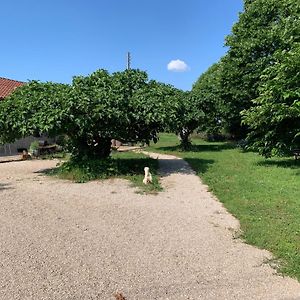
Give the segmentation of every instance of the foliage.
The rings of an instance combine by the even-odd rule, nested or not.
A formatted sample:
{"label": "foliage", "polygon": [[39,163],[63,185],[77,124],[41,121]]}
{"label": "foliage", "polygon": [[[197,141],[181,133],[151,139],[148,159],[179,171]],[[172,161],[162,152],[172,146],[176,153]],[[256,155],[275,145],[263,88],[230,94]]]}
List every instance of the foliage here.
{"label": "foliage", "polygon": [[299,17],[299,2],[295,0],[254,0],[252,1],[245,1],[245,11],[241,13],[238,22],[232,27],[232,34],[227,37],[226,44],[229,48],[227,55],[222,59],[223,69],[221,78],[222,98],[227,107],[225,118],[227,122],[229,131],[239,138],[244,136],[247,131],[245,126],[241,126],[241,119],[240,112],[253,106],[252,100],[259,96],[259,87],[261,83],[261,76],[265,69],[274,64],[274,53],[278,51],[289,50],[299,35],[299,23],[297,20]]}
{"label": "foliage", "polygon": [[163,127],[167,118],[172,118],[175,114],[170,93],[172,88],[154,81],[148,81],[147,73],[137,70],[128,70],[111,74],[104,70],[99,70],[87,77],[82,76],[74,77],[72,85],[66,85],[33,81],[19,88],[9,97],[0,103],[0,138],[2,142],[10,142],[17,138],[34,134],[38,132],[46,133],[51,136],[61,134],[68,135],[70,150],[74,156],[83,157],[109,157],[112,139],[123,141],[146,142],[157,141],[157,134]]}
{"label": "foliage", "polygon": [[221,72],[221,62],[212,65],[206,72],[204,72],[194,84],[192,90],[192,97],[197,99],[196,106],[203,111],[203,116],[201,124],[199,124],[198,130],[206,132],[207,135],[214,135],[219,134],[222,128],[223,122],[222,123],[224,112],[224,105],[221,100],[220,80]]}
{"label": "foliage", "polygon": [[41,83],[37,81],[31,81],[31,82],[15,90],[13,94],[0,103],[0,143],[12,142],[16,139],[29,135],[36,135],[40,132],[48,132],[51,136],[63,130],[65,122],[68,118],[69,107],[68,104],[68,94],[70,91],[70,87],[66,85],[47,82],[48,83]]}
{"label": "foliage", "polygon": [[172,100],[173,98],[173,106],[175,110],[175,116],[168,119],[165,129],[170,132],[172,132],[179,136],[180,141],[182,150],[188,150],[191,146],[190,140],[190,136],[194,130],[198,128],[203,121],[204,114],[198,104],[198,98],[193,95],[189,92],[180,90],[173,89]]}
{"label": "foliage", "polygon": [[280,271],[300,279],[300,242],[299,238],[300,218],[300,161],[283,158],[275,158],[267,160],[252,152],[243,152],[227,143],[208,143],[198,139],[193,140],[194,148],[189,152],[178,151],[178,142],[175,135],[161,133],[159,142],[151,147],[151,151],[157,151],[180,156],[188,162],[209,188],[232,214],[239,219],[242,231],[242,236],[247,242],[262,248],[270,250],[279,261]]}
{"label": "foliage", "polygon": [[[58,168],[52,170],[50,174],[53,175],[58,176],[59,178],[71,180],[77,182],[85,182],[98,179],[105,179],[113,177],[118,177],[128,179],[142,191],[149,193],[154,193],[162,190],[157,177],[158,165],[158,161],[141,154],[129,152],[125,153],[116,153],[111,157],[104,159],[84,159],[72,158],[67,161],[62,163]],[[142,181],[143,179],[145,166],[149,167],[153,176],[153,183],[145,186]]]}
{"label": "foliage", "polygon": [[39,149],[39,142],[36,140],[34,141],[30,144],[30,149],[29,147],[30,151],[31,152]]}
{"label": "foliage", "polygon": [[261,154],[268,157],[274,155],[291,153],[291,149],[300,148],[300,43],[296,43],[289,51],[277,51],[274,56],[275,62],[265,70],[262,76],[262,84],[260,88],[260,93],[258,98],[252,102],[256,105],[252,108],[243,112],[243,120],[252,130],[247,138],[252,148],[258,149]]}
{"label": "foliage", "polygon": [[95,156],[108,157],[110,150],[110,143],[111,139],[130,142],[135,142],[139,141],[149,143],[150,140],[157,141],[157,134],[163,126],[168,115],[172,115],[172,110],[171,99],[165,86],[154,81],[148,82],[147,73],[137,70],[128,70],[123,72],[119,72],[109,75],[106,71],[100,70],[87,77],[75,77],[73,81],[72,99],[76,106],[74,106],[71,114],[73,126],[71,135],[70,136],[73,147],[73,153],[80,155],[85,154],[90,157]]}

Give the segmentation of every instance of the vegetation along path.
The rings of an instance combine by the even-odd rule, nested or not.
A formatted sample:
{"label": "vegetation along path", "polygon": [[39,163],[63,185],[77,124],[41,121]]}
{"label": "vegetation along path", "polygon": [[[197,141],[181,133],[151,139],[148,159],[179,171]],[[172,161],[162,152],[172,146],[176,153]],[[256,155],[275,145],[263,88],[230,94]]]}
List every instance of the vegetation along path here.
{"label": "vegetation along path", "polygon": [[136,193],[127,181],[118,179],[77,184],[44,176],[43,169],[55,167],[56,161],[31,161],[0,163],[0,217],[1,221],[0,234],[0,299],[114,299],[114,292],[121,292],[128,300],[137,299],[284,299],[300,299],[300,284],[295,280],[277,275],[266,261],[271,258],[269,253],[246,244],[234,237],[240,225],[207,190],[185,161],[176,157],[159,154],[150,154],[159,158],[164,191],[156,195],[143,195]]}

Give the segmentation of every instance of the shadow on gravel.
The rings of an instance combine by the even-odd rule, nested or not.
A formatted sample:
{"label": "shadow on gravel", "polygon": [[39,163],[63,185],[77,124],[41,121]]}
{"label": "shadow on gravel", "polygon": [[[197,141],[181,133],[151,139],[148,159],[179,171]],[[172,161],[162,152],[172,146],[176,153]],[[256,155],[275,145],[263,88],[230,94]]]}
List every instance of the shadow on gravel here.
{"label": "shadow on gravel", "polygon": [[197,173],[204,173],[208,170],[209,166],[213,164],[214,160],[203,159],[189,158],[185,158],[185,160],[177,159],[161,159],[159,160],[160,166],[160,175],[163,176],[168,176],[175,173],[179,174],[183,174],[187,175]]}
{"label": "shadow on gravel", "polygon": [[39,174],[39,176],[45,175],[49,175],[53,173],[56,168],[57,170],[57,167],[53,167],[55,168],[49,168],[41,169],[37,171],[36,171],[32,173]]}
{"label": "shadow on gravel", "polygon": [[9,160],[2,160],[1,159],[0,164],[7,163],[24,162],[23,161],[25,160],[19,159],[13,159]]}
{"label": "shadow on gravel", "polygon": [[0,184],[0,193],[2,190],[11,189],[13,188],[9,185],[11,184],[1,183]]}
{"label": "shadow on gravel", "polygon": [[[212,152],[221,151],[225,150],[232,149],[236,148],[235,144],[231,143],[224,143],[220,144],[214,144],[196,145],[192,145],[189,151],[186,152]],[[181,152],[180,144],[175,146],[171,146],[163,147],[156,148],[163,151],[174,151]]]}
{"label": "shadow on gravel", "polygon": [[[172,174],[194,174],[205,173],[209,168],[215,161],[210,159],[191,158],[179,159],[168,159],[161,158],[159,161],[159,176],[168,176]],[[156,174],[157,164],[156,166],[157,160],[155,159],[151,160],[143,158],[144,159],[132,159],[128,160],[118,159],[119,167],[115,169],[116,174],[111,174],[112,178],[117,175],[121,176],[144,175],[144,167],[149,165],[151,174]],[[46,175],[54,175],[58,173],[59,169],[58,166],[53,168],[40,169],[40,170],[33,172],[41,176]],[[97,174],[101,175],[101,170],[99,169]],[[102,170],[103,174],[107,171]],[[107,178],[111,176],[107,176]]]}
{"label": "shadow on gravel", "polygon": [[40,174],[44,174],[49,175],[55,174],[65,167],[66,170],[75,171],[79,170],[83,172],[88,172],[95,175],[99,176],[99,179],[104,178],[116,176],[144,175],[144,167],[148,166],[153,174],[155,174],[155,171],[158,167],[158,163],[156,159],[152,159],[148,157],[143,157],[141,158],[119,158],[103,160],[99,159],[93,159],[80,162],[77,163],[67,162],[55,167],[51,168],[47,168],[36,171],[33,173]]}

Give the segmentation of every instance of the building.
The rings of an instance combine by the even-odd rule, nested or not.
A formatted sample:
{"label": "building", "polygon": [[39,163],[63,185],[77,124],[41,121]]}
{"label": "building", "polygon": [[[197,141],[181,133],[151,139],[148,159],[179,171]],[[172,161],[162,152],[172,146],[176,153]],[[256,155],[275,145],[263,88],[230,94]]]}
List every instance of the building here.
{"label": "building", "polygon": [[13,80],[5,78],[0,77],[0,100],[2,100],[6,97],[10,95],[16,88],[21,86],[25,84],[24,82]]}

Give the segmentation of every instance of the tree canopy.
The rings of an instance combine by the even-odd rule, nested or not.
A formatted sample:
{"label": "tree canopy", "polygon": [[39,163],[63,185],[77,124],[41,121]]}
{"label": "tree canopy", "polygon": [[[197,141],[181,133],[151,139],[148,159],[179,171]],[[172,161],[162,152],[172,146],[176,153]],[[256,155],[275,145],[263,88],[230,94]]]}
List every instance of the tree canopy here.
{"label": "tree canopy", "polygon": [[232,27],[232,32],[226,39],[226,44],[228,51],[218,64],[214,65],[203,74],[193,86],[193,92],[202,99],[202,108],[206,117],[203,127],[207,130],[213,127],[215,120],[221,120],[220,126],[230,133],[232,137],[239,139],[247,137],[249,147],[258,151],[263,155],[268,156],[285,153],[291,153],[292,148],[300,148],[299,139],[300,124],[299,119],[299,79],[300,75],[299,58],[300,28],[300,2],[295,0],[244,0],[244,11],[240,14],[238,22]]}
{"label": "tree canopy", "polygon": [[221,62],[212,65],[207,71],[202,74],[194,84],[191,93],[193,98],[198,100],[194,104],[195,109],[200,109],[203,113],[201,122],[198,122],[198,130],[206,132],[213,135],[219,133],[223,124],[224,109],[226,109],[222,102],[221,95],[220,79],[222,67]]}
{"label": "tree canopy", "polygon": [[71,90],[70,86],[61,84],[51,83],[43,83],[36,81],[32,81],[29,83],[16,89],[11,95],[0,102],[0,143],[12,142],[19,138],[29,135],[36,135],[43,131],[53,135],[65,130],[66,121],[69,117],[70,104],[68,95],[70,94]]}
{"label": "tree canopy", "polygon": [[253,102],[255,105],[248,110],[243,111],[243,121],[249,126],[251,130],[248,136],[248,140],[253,149],[258,150],[263,155],[268,157],[274,155],[278,155],[290,153],[293,148],[300,148],[300,54],[300,43],[296,43],[289,51],[278,51],[274,56],[274,64],[270,66],[263,72],[262,79],[262,84],[259,90],[259,96]]}
{"label": "tree canopy", "polygon": [[226,39],[226,44],[229,48],[228,52],[223,59],[223,69],[221,78],[222,96],[224,101],[229,109],[225,119],[227,120],[229,131],[238,137],[244,137],[247,129],[241,125],[241,119],[240,112],[253,106],[252,100],[257,98],[259,94],[259,87],[261,83],[261,76],[265,69],[274,63],[274,55],[277,50],[289,50],[298,35],[299,38],[299,25],[296,19],[299,18],[299,2],[295,0],[254,0],[245,2],[244,12],[240,14],[239,21],[232,27],[232,32]]}
{"label": "tree canopy", "polygon": [[173,103],[175,111],[174,117],[168,119],[166,125],[166,130],[173,132],[179,136],[181,144],[182,150],[187,150],[191,147],[190,136],[199,126],[203,122],[204,118],[204,113],[199,103],[199,98],[192,94],[191,92],[179,90],[175,90],[175,93],[173,99]]}
{"label": "tree canopy", "polygon": [[18,138],[37,133],[46,133],[52,136],[58,134],[66,134],[69,138],[73,155],[82,155],[106,157],[110,154],[111,139],[117,139],[121,141],[144,142],[157,141],[157,133],[164,128],[167,118],[173,118],[176,112],[173,104],[174,88],[154,81],[149,81],[146,73],[138,70],[128,70],[111,74],[104,70],[99,70],[86,77],[81,76],[75,77],[71,85],[67,85],[52,83],[44,83],[33,81],[19,88],[9,97],[0,103],[0,142],[11,142]]}

